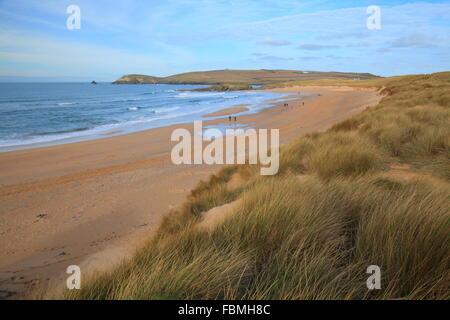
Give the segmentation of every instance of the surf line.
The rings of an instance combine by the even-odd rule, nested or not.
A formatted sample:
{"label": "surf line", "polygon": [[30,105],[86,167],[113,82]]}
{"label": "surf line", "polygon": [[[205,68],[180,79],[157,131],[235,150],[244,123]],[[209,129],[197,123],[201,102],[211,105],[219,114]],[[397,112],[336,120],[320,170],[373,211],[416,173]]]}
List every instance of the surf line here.
{"label": "surf line", "polygon": [[[171,159],[173,164],[177,165],[186,164],[191,165],[206,164],[210,165],[217,164],[260,164],[260,175],[273,175],[277,174],[279,167],[279,129],[227,129],[225,131],[225,138],[221,130],[214,128],[210,128],[204,131],[202,121],[195,121],[193,125],[193,138],[190,130],[183,128],[177,128],[171,133],[171,142],[179,142],[171,149]],[[270,131],[270,148],[267,142]],[[204,147],[203,142],[211,142]]]}

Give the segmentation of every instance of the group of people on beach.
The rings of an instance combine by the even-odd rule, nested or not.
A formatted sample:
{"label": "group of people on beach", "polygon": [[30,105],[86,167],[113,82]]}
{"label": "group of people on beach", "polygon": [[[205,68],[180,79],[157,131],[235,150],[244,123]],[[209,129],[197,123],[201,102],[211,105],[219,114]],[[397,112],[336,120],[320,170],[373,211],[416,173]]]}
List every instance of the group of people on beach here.
{"label": "group of people on beach", "polygon": [[[288,108],[289,107],[289,103],[284,103],[284,106],[283,104],[284,108]],[[304,106],[305,106],[305,102],[302,102],[301,105]]]}
{"label": "group of people on beach", "polygon": [[[235,116],[231,117],[233,116],[229,116],[228,118],[230,122],[234,120],[235,123],[237,121],[237,117]],[[289,106],[289,104],[288,103],[284,103],[284,108],[288,108]],[[305,106],[305,102],[302,102],[301,105],[304,106]]]}

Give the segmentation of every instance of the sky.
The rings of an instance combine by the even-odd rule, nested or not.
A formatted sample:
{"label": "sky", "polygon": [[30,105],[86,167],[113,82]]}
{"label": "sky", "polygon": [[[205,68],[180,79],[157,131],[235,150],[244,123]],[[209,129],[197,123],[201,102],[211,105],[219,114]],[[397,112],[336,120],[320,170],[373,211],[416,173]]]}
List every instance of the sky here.
{"label": "sky", "polygon": [[[364,1],[340,0],[336,1],[320,0],[119,0],[112,1],[93,0],[0,0],[0,81],[112,81],[125,74],[135,73],[159,76],[166,76],[183,72],[222,69],[288,69],[312,71],[367,72],[382,76],[428,73],[450,70],[450,1],[404,1],[400,0]],[[67,28],[67,20],[73,21],[67,10],[70,5],[76,5],[80,10],[80,29]],[[368,28],[367,21],[373,15],[366,10],[370,6],[378,6],[380,10],[380,29]]]}

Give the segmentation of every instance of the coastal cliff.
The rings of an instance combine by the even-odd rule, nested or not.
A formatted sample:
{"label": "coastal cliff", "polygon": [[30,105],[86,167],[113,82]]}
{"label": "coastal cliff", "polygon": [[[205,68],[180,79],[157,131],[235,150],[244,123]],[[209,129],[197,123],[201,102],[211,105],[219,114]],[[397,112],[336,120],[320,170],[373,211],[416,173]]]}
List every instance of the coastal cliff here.
{"label": "coastal cliff", "polygon": [[366,80],[378,77],[369,73],[353,73],[331,72],[304,71],[288,70],[231,70],[227,69],[225,70],[220,70],[193,72],[178,74],[166,77],[157,77],[139,74],[131,74],[125,75],[113,82],[113,84],[202,84],[206,85],[233,84],[252,84],[259,85],[277,82],[282,82],[306,80],[331,79],[348,80]]}
{"label": "coastal cliff", "polygon": [[113,82],[113,84],[154,84],[159,83],[159,78],[151,76],[136,74],[127,74],[129,75],[125,75]]}

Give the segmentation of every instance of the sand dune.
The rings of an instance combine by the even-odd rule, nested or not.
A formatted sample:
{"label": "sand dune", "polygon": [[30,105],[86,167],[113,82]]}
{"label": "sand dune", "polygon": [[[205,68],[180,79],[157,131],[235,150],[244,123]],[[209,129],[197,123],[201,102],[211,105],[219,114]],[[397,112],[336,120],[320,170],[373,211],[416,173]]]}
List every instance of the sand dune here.
{"label": "sand dune", "polygon": [[[17,151],[0,154],[0,288],[6,298],[22,292],[25,286],[42,281],[64,281],[66,266],[73,264],[83,265],[82,273],[90,270],[91,266],[108,266],[131,254],[155,229],[164,213],[171,207],[179,205],[199,180],[204,179],[217,170],[220,166],[175,166],[170,161],[170,134],[176,127],[185,127],[192,131],[192,124],[182,124],[114,137],[36,149]],[[276,89],[270,91],[292,92],[288,107],[284,107],[282,102],[253,115],[238,116],[237,122],[257,128],[280,128],[281,143],[285,143],[310,132],[327,129],[333,124],[362,111],[365,107],[378,104],[380,97],[374,90],[360,90],[312,87]],[[206,124],[228,123],[228,117],[211,121],[205,121]],[[311,92],[315,94],[306,96],[298,92]]]}

